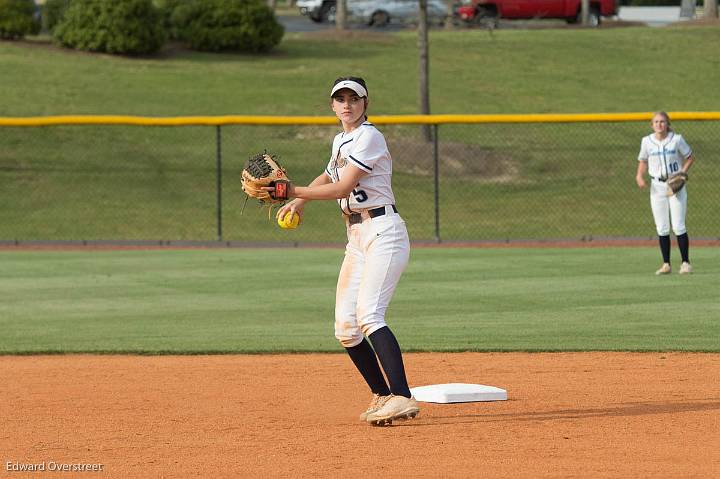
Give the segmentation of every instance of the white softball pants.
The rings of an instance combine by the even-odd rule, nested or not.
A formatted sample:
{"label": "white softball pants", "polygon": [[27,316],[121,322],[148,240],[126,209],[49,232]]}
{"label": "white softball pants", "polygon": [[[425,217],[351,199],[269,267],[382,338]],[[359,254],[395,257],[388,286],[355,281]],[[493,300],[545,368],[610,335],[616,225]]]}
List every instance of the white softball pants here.
{"label": "white softball pants", "polygon": [[361,223],[347,226],[348,241],[343,262],[337,283],[335,317],[335,336],[344,347],[354,347],[361,343],[365,335],[369,335],[386,325],[385,314],[401,276],[409,260],[410,245],[406,226],[400,215],[396,213],[388,205],[385,215],[365,220]]}
{"label": "white softball pants", "polygon": [[681,235],[687,232],[685,221],[687,209],[687,185],[674,195],[669,197],[667,196],[668,184],[655,180],[651,180],[650,195],[651,207],[658,235],[661,236],[669,236],[671,227],[676,236]]}

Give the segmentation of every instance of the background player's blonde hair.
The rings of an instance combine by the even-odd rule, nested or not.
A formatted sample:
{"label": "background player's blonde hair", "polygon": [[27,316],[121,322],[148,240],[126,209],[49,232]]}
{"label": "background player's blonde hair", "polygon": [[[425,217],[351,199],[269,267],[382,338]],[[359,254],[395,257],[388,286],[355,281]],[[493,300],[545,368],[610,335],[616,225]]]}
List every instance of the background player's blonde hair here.
{"label": "background player's blonde hair", "polygon": [[652,118],[653,120],[656,116],[660,116],[664,117],[667,123],[668,127],[668,131],[673,131],[672,127],[671,126],[671,121],[668,114],[664,111],[655,111],[652,116],[651,123],[652,125]]}

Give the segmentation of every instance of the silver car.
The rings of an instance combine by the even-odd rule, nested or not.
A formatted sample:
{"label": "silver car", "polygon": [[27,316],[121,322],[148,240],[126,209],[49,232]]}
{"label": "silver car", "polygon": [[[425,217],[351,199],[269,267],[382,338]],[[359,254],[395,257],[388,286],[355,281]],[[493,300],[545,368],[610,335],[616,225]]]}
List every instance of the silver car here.
{"label": "silver car", "polygon": [[[417,23],[419,15],[419,2],[415,0],[346,0],[348,18],[348,22],[357,22],[375,26],[384,26],[390,23]],[[450,13],[444,0],[427,0],[427,7],[428,23],[437,24],[443,24]]]}
{"label": "silver car", "polygon": [[336,4],[335,0],[297,0],[296,5],[299,9],[301,14],[307,16],[312,20],[319,23],[322,22],[334,21],[335,6]]}

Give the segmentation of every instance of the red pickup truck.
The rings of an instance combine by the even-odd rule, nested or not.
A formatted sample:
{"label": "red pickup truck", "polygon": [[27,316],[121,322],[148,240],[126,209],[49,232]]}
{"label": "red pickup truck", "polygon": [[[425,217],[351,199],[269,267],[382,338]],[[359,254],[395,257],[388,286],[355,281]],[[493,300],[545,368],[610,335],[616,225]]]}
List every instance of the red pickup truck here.
{"label": "red pickup truck", "polygon": [[[541,18],[564,19],[569,23],[575,23],[580,21],[581,0],[464,0],[454,6],[453,11],[454,20],[469,24],[489,24],[495,27],[498,19],[526,19]],[[598,26],[603,16],[612,16],[617,14],[619,0],[590,0],[589,19],[589,25]]]}

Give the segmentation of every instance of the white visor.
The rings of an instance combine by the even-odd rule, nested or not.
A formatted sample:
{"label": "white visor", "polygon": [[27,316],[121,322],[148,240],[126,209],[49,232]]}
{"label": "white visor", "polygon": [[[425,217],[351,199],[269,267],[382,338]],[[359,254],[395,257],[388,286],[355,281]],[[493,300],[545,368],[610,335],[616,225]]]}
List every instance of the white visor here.
{"label": "white visor", "polygon": [[340,82],[333,86],[330,97],[333,97],[338,90],[345,89],[349,89],[355,92],[360,98],[367,97],[367,90],[360,84],[354,81],[350,80],[345,80]]}

